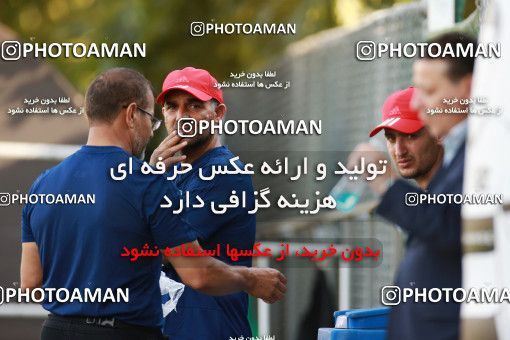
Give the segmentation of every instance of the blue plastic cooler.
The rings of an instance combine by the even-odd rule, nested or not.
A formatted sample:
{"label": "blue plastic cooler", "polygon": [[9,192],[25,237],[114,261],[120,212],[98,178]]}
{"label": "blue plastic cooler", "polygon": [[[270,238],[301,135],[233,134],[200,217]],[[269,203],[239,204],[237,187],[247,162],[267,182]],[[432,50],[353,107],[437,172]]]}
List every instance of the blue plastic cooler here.
{"label": "blue plastic cooler", "polygon": [[381,307],[383,308],[348,310],[334,312],[335,328],[320,328],[318,331],[318,340],[385,340],[386,338],[389,311],[389,307]]}

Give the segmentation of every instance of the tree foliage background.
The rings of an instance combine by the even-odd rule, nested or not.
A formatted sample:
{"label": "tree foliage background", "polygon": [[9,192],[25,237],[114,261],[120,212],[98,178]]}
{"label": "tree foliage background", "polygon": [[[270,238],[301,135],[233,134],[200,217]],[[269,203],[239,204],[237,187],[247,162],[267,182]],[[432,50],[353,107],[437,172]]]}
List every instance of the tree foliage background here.
{"label": "tree foliage background", "polygon": [[[15,31],[21,40],[36,43],[69,42],[80,43],[146,43],[146,58],[63,58],[48,59],[83,95],[89,83],[100,73],[111,67],[129,67],[139,70],[152,82],[157,94],[167,73],[171,70],[192,66],[207,69],[221,82],[232,72],[261,70],[277,60],[287,45],[317,32],[346,24],[352,24],[374,10],[389,7],[398,2],[409,2],[413,0],[23,0],[0,0],[0,22]],[[190,34],[190,24],[196,21],[200,22],[235,23],[296,23],[296,35],[241,35],[211,34],[201,37],[195,37]],[[148,146],[148,156],[166,133],[160,128]],[[160,116],[160,109],[156,107],[156,114]]]}
{"label": "tree foliage background", "polygon": [[[105,69],[117,66],[133,67],[144,73],[158,88],[169,70],[191,65],[208,69],[219,78],[232,72],[262,68],[275,59],[289,43],[322,30],[342,25],[343,18],[363,15],[373,10],[390,6],[397,2],[410,2],[394,0],[168,0],[125,0],[121,1],[79,0],[0,0],[0,21],[18,33],[21,39],[34,42],[78,42],[91,43],[138,42],[147,44],[147,58],[87,59],[59,58],[51,61],[82,93],[96,75]],[[190,23],[195,21],[227,23],[245,22],[254,23],[297,23],[297,35],[210,35],[202,37],[194,37],[189,34]],[[358,9],[355,13],[352,8]]]}

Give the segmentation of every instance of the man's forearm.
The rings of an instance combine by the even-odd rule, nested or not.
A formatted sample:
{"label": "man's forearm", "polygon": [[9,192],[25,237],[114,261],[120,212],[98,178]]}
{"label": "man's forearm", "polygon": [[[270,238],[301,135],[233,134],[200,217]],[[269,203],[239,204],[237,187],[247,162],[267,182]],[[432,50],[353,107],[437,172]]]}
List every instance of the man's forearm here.
{"label": "man's forearm", "polygon": [[[248,291],[254,283],[254,279],[250,269],[242,266],[230,266],[217,259],[210,257],[170,257],[166,258],[173,266],[184,283],[189,286],[204,293],[211,295],[221,295],[230,294],[242,291]],[[202,250],[197,241],[188,244],[187,246],[196,251]]]}
{"label": "man's forearm", "polygon": [[222,295],[235,293],[243,291],[249,291],[254,282],[252,278],[252,274],[249,268],[242,266],[230,266],[216,259],[210,258],[211,262],[203,271],[203,276],[200,288],[196,288],[204,293],[211,295]]}
{"label": "man's forearm", "polygon": [[[167,257],[181,279],[183,283],[192,288],[210,295],[222,295],[231,294],[244,291],[255,297],[260,298],[269,303],[273,303],[282,299],[286,291],[286,279],[284,275],[277,270],[270,268],[251,268],[240,266],[231,266],[226,264],[221,261],[211,257],[195,257],[178,256],[176,257]],[[197,241],[193,241],[186,245],[192,249],[199,251],[201,248]]]}

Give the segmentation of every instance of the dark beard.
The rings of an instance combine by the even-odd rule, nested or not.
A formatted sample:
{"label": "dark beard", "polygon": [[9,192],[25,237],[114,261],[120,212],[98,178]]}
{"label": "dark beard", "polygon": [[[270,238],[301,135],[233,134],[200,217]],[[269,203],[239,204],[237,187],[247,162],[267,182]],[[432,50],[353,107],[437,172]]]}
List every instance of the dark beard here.
{"label": "dark beard", "polygon": [[405,176],[404,176],[400,173],[399,173],[403,178],[408,179],[414,179],[422,177],[426,175],[432,169],[433,165],[432,163],[432,165],[425,169],[418,169],[413,173],[409,175]]}
{"label": "dark beard", "polygon": [[188,140],[188,145],[185,146],[182,150],[182,154],[186,155],[192,153],[196,150],[202,147],[206,144],[209,143],[213,136],[212,134],[209,134],[205,136],[199,136],[199,139],[192,140],[191,144]]}

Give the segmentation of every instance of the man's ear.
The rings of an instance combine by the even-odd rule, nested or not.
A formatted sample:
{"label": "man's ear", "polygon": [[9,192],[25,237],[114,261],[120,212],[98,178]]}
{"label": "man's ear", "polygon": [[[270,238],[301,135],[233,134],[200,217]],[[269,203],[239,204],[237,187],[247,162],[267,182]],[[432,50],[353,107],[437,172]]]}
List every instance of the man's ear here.
{"label": "man's ear", "polygon": [[137,106],[137,104],[133,102],[134,103],[129,104],[124,110],[125,118],[126,125],[131,129],[134,129],[135,125],[134,121],[135,119],[135,113]]}
{"label": "man's ear", "polygon": [[222,104],[217,105],[215,109],[215,113],[216,115],[215,120],[222,120],[224,117],[227,109],[226,105],[221,103]]}

